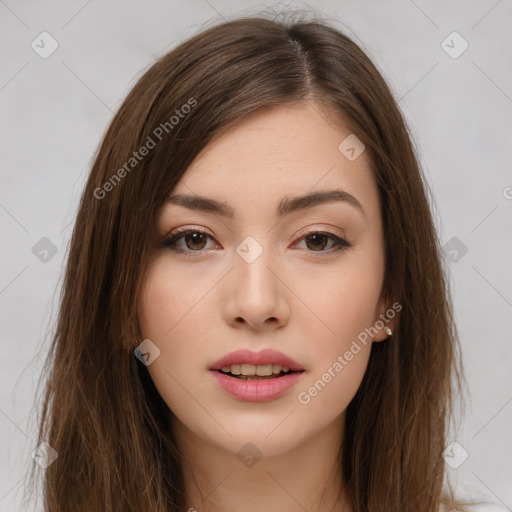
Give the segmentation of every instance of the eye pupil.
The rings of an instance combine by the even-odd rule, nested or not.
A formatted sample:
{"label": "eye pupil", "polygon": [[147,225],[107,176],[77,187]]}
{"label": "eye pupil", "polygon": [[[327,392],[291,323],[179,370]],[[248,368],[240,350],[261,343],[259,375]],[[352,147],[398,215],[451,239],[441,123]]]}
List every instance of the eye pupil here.
{"label": "eye pupil", "polygon": [[[205,238],[203,234],[195,232],[196,233],[191,233],[186,235],[185,238],[186,244],[189,249],[196,249],[200,250],[200,249],[204,248],[205,242]],[[190,239],[192,244],[200,244],[201,246],[199,247],[191,247],[189,243]],[[201,238],[203,238],[202,243],[203,241],[202,246],[201,244]]]}
{"label": "eye pupil", "polygon": [[[320,243],[320,247],[314,247],[313,250],[318,249],[322,249],[326,248],[324,243],[327,237],[325,235],[316,233],[318,234],[313,234],[306,238],[307,241],[311,240],[314,240],[313,245]],[[307,242],[308,248],[311,248],[310,244]]]}

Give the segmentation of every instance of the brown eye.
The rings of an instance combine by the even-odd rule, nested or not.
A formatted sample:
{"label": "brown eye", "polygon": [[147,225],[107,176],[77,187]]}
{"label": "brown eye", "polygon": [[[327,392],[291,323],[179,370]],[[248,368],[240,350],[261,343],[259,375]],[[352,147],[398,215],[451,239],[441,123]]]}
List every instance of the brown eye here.
{"label": "brown eye", "polygon": [[183,230],[169,236],[163,240],[163,246],[177,252],[186,253],[203,252],[203,249],[207,248],[208,239],[213,241],[211,236],[206,233],[196,229],[190,229],[188,230]]}
{"label": "brown eye", "polygon": [[304,243],[307,250],[311,252],[330,253],[340,250],[344,250],[352,247],[352,244],[334,234],[329,232],[313,231],[306,232],[303,232],[299,242]]}
{"label": "brown eye", "polygon": [[200,250],[204,248],[206,244],[206,236],[203,234],[198,232],[194,232],[184,236],[185,243],[187,247],[192,250]]}
{"label": "brown eye", "polygon": [[[328,243],[329,239],[326,235],[318,233],[309,236],[305,238],[307,247],[312,250],[324,250]],[[308,240],[312,242],[308,244]]]}

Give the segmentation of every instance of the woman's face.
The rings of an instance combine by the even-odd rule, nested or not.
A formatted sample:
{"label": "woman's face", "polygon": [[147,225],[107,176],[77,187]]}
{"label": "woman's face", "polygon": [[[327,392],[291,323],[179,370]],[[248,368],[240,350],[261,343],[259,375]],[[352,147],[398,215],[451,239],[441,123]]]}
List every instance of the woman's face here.
{"label": "woman's face", "polygon": [[[147,368],[158,390],[176,418],[173,427],[179,432],[236,453],[250,441],[265,455],[277,455],[295,447],[337,423],[342,425],[345,409],[356,392],[365,373],[372,343],[387,338],[381,317],[391,306],[380,298],[384,274],[383,234],[378,194],[364,150],[349,132],[327,122],[318,105],[305,103],[299,108],[282,107],[256,114],[206,148],[189,167],[158,216],[159,246],[149,267],[139,305],[139,321],[143,333],[161,352]],[[392,328],[393,320],[383,323]]]}

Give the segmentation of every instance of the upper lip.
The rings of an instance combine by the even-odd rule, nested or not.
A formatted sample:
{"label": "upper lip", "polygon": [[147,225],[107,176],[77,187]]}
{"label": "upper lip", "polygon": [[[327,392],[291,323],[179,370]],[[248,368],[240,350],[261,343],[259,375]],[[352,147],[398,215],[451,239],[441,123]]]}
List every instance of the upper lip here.
{"label": "upper lip", "polygon": [[280,365],[286,367],[293,371],[300,371],[305,369],[302,366],[291,358],[280,352],[272,349],[266,349],[256,352],[246,349],[241,349],[228,354],[210,365],[209,370],[219,370],[226,366],[246,364],[256,365],[254,366],[271,364]]}

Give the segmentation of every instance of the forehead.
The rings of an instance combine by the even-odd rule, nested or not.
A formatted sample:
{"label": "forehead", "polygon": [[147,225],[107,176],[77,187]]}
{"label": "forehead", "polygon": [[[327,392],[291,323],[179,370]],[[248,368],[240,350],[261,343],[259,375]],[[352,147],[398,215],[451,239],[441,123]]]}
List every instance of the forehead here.
{"label": "forehead", "polygon": [[[252,204],[276,204],[285,196],[298,196],[319,190],[342,189],[356,197],[368,213],[378,214],[378,193],[365,150],[355,159],[349,159],[344,151],[346,139],[353,145],[354,137],[346,127],[327,118],[324,111],[315,103],[305,103],[298,107],[278,107],[253,115],[219,137],[199,154],[176,185],[173,194],[195,194],[229,202],[237,212]],[[360,146],[354,149],[361,150]]]}

